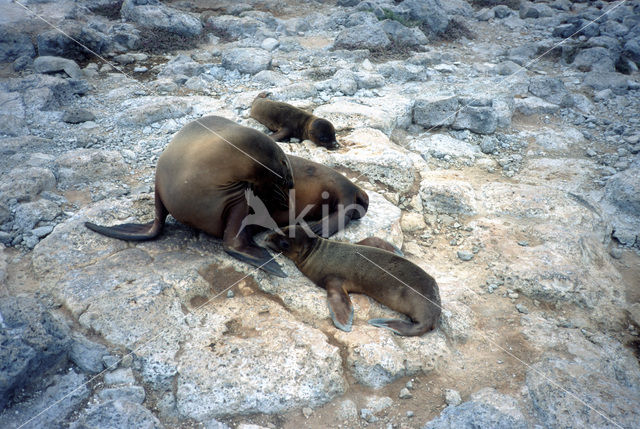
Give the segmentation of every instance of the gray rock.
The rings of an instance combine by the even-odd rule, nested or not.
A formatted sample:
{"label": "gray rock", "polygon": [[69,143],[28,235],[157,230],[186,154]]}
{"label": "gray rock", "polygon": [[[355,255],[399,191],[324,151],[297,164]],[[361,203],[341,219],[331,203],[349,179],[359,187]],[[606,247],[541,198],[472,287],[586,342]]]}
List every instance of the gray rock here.
{"label": "gray rock", "polygon": [[545,114],[551,114],[556,112],[559,110],[559,106],[556,104],[547,102],[537,97],[527,97],[523,98],[518,98],[514,99],[514,106],[516,111],[524,115]]}
{"label": "gray rock", "polygon": [[513,12],[507,5],[501,4],[493,7],[493,10],[496,18],[501,19],[505,18],[511,15]]}
{"label": "gray rock", "polygon": [[634,427],[640,416],[638,405],[640,374],[637,361],[619,345],[605,356],[599,355],[573,360],[569,360],[556,357],[549,357],[535,364],[527,371],[526,384],[532,401],[534,414],[541,423],[548,427],[614,427],[612,426]]}
{"label": "gray rock", "polygon": [[385,396],[381,397],[379,396],[370,396],[366,398],[366,408],[371,410],[374,414],[393,406],[393,401],[391,397]]}
{"label": "gray rock", "polygon": [[52,221],[62,212],[58,203],[42,198],[35,201],[22,203],[15,208],[14,221],[14,228],[24,232],[32,229],[40,222]]}
{"label": "gray rock", "polygon": [[104,375],[104,381],[105,385],[131,385],[135,383],[135,379],[131,368],[121,368],[113,371],[109,372]]}
{"label": "gray rock", "polygon": [[457,251],[457,255],[460,260],[464,261],[468,261],[472,260],[474,256],[473,252],[460,250],[461,251]]}
{"label": "gray rock", "polygon": [[223,52],[222,57],[222,66],[227,69],[232,70],[236,70],[241,73],[254,74],[266,69],[270,68],[272,59],[270,53],[262,49],[254,48],[238,48],[234,49],[228,49]]}
{"label": "gray rock", "polygon": [[269,52],[273,51],[281,44],[278,40],[274,38],[268,37],[263,40],[261,44],[261,48]]}
{"label": "gray rock", "polygon": [[122,386],[120,387],[106,388],[98,392],[98,396],[101,401],[122,400],[140,404],[144,402],[146,395],[144,389],[140,386]]}
{"label": "gray rock", "polygon": [[534,95],[552,103],[560,105],[562,107],[569,107],[573,106],[573,97],[566,88],[564,84],[560,79],[549,77],[537,77],[530,80],[529,91]]}
{"label": "gray rock", "polygon": [[504,429],[524,429],[528,427],[524,420],[517,420],[511,416],[501,412],[493,406],[473,401],[456,406],[449,406],[435,419],[427,423],[422,429],[441,429],[472,428],[479,427],[483,428]]}
{"label": "gray rock", "polygon": [[610,72],[615,71],[615,64],[619,56],[607,49],[602,47],[594,47],[581,50],[574,59],[572,66],[582,71],[589,72],[587,71]]}
{"label": "gray rock", "polygon": [[525,314],[529,314],[529,310],[528,309],[524,304],[520,303],[518,304],[516,304],[516,308],[519,313]]}
{"label": "gray rock", "polygon": [[262,22],[250,17],[239,17],[228,15],[226,15],[207,17],[206,26],[214,31],[214,33],[228,39],[235,40],[246,38],[254,38],[258,32],[266,30],[266,28]]}
{"label": "gray rock", "polygon": [[136,23],[145,28],[173,33],[185,37],[193,37],[202,33],[202,25],[199,19],[192,15],[164,5],[158,0],[124,0],[120,11],[122,18]]}
{"label": "gray rock", "polygon": [[334,44],[335,48],[352,50],[357,49],[367,49],[376,51],[387,48],[391,43],[384,30],[382,24],[378,23],[374,25],[361,25],[344,29],[336,37]]}
{"label": "gray rock", "polygon": [[457,97],[449,97],[435,96],[437,97],[420,98],[416,100],[413,109],[413,122],[426,128],[452,125],[456,117],[457,111],[459,107],[459,102]]}
{"label": "gray rock", "polygon": [[422,24],[423,28],[428,29],[432,34],[437,35],[443,34],[447,28],[449,21],[447,14],[439,0],[404,0],[396,9],[399,15]]}
{"label": "gray rock", "polygon": [[72,336],[72,342],[69,358],[73,362],[83,371],[91,373],[97,373],[103,370],[104,367],[102,357],[108,353],[108,349],[103,345],[89,340],[82,335],[75,332]]}
{"label": "gray rock", "polygon": [[180,54],[171,59],[170,61],[165,64],[162,70],[158,75],[160,77],[168,77],[172,78],[176,76],[185,76],[189,77],[196,76],[204,72],[206,68],[206,66],[195,61],[188,56],[183,54]]}
{"label": "gray rock", "polygon": [[89,397],[89,390],[86,385],[86,376],[70,371],[62,375],[55,375],[46,381],[46,389],[37,392],[32,396],[24,399],[0,415],[0,426],[5,428],[14,427],[29,429],[36,429],[46,427],[65,427],[71,414]]}
{"label": "gray rock", "polygon": [[476,146],[466,142],[456,139],[445,134],[431,134],[433,135],[420,136],[414,139],[410,142],[408,147],[413,151],[417,151],[425,159],[432,157],[438,159],[455,159],[463,162],[468,165],[472,165],[480,154]]}
{"label": "gray rock", "polygon": [[420,194],[422,201],[424,212],[430,214],[463,214],[467,215],[475,213],[476,198],[473,188],[467,183],[462,181],[448,180],[422,180],[420,187]]}
{"label": "gray rock", "polygon": [[623,55],[624,55],[636,63],[640,65],[640,37],[633,39],[627,41],[624,46]]}
{"label": "gray rock", "polygon": [[639,177],[640,172],[638,167],[632,167],[624,171],[617,173],[608,180],[605,187],[605,198],[614,205],[624,212],[636,216],[640,216],[640,181]]}
{"label": "gray rock", "polygon": [[15,136],[21,135],[25,133],[25,104],[22,95],[18,92],[0,92],[0,105],[2,106],[2,110],[0,110],[0,134]]}
{"label": "gray rock", "polygon": [[496,149],[497,145],[496,139],[484,137],[480,144],[480,149],[482,153],[489,154],[493,153]]}
{"label": "gray rock", "polygon": [[113,400],[104,403],[92,406],[83,411],[78,419],[69,426],[70,429],[86,429],[98,427],[102,429],[159,429],[164,427],[156,417],[147,409],[136,403],[123,400]]}
{"label": "gray rock", "polygon": [[467,105],[459,111],[451,127],[454,129],[467,129],[473,132],[481,134],[491,134],[496,130],[498,121],[497,115],[495,109],[490,106],[473,106]]}
{"label": "gray rock", "polygon": [[0,62],[10,62],[24,56],[28,58],[31,58],[35,56],[35,51],[34,46],[28,34],[8,27],[3,25],[0,29]]}
{"label": "gray rock", "polygon": [[32,201],[44,191],[56,189],[56,179],[52,171],[46,168],[30,167],[26,168],[14,168],[7,174],[0,177],[0,194],[5,201],[15,198],[18,202],[25,201]]}
{"label": "gray rock", "polygon": [[270,70],[264,70],[259,72],[253,76],[253,80],[261,83],[268,86],[273,86],[282,87],[291,84],[291,80],[282,73]]}
{"label": "gray rock", "polygon": [[480,21],[488,21],[494,18],[495,17],[495,13],[493,9],[487,8],[483,8],[475,14],[475,18],[479,20]]}
{"label": "gray rock", "polygon": [[58,364],[66,363],[71,342],[69,335],[69,328],[34,299],[21,296],[0,298],[0,343],[4,344],[0,349],[0,410],[3,409],[15,390],[24,387],[31,382],[35,376],[55,369]]}
{"label": "gray rock", "polygon": [[374,423],[378,421],[378,418],[373,414],[372,410],[365,408],[364,408],[360,410],[360,417],[364,420],[369,423]]}
{"label": "gray rock", "polygon": [[[101,55],[115,47],[109,35],[88,25],[83,25],[73,20],[66,20],[58,24],[58,28],[42,32],[37,35],[37,51],[40,56],[52,56],[77,59],[81,59],[86,58],[91,55],[86,49],[77,43],[79,40],[84,46]],[[59,31],[60,27],[64,32]],[[110,32],[105,27],[105,31]]]}
{"label": "gray rock", "polygon": [[382,21],[382,28],[392,42],[393,42],[398,46],[408,46],[410,47],[424,44],[428,42],[427,38],[421,30],[416,27],[406,27],[399,22],[394,20],[387,19],[387,20]]}
{"label": "gray rock", "polygon": [[409,399],[413,397],[413,396],[409,390],[405,387],[403,388],[402,388],[399,394],[399,398],[402,399]]}
{"label": "gray rock", "polygon": [[69,188],[78,185],[86,186],[89,183],[95,182],[102,179],[112,179],[126,173],[128,169],[120,152],[95,149],[78,149],[67,152],[55,159],[55,164],[58,170],[59,186],[63,188]]}
{"label": "gray rock", "polygon": [[608,89],[611,89],[616,95],[625,95],[629,86],[628,77],[622,74],[613,72],[608,73],[606,72],[589,72],[584,79],[584,85],[588,86],[597,91]]}
{"label": "gray rock", "polygon": [[532,18],[537,18],[540,16],[540,12],[534,3],[524,1],[520,3],[519,16],[521,19]]}
{"label": "gray rock", "polygon": [[428,79],[425,67],[420,65],[408,64],[403,61],[389,61],[378,66],[378,72],[382,75],[390,80],[402,82],[413,81],[424,81]]}
{"label": "gray rock", "polygon": [[76,124],[89,121],[93,121],[95,119],[95,115],[90,111],[86,109],[80,108],[72,108],[66,110],[62,116],[62,120],[67,123]]}
{"label": "gray rock", "polygon": [[134,101],[139,104],[129,107],[116,116],[116,120],[119,124],[124,126],[139,127],[168,119],[174,119],[182,117],[191,112],[193,108],[191,104],[182,99],[171,97],[150,97],[149,99],[139,98]]}
{"label": "gray rock", "polygon": [[39,56],[34,60],[33,65],[36,72],[41,73],[50,73],[63,71],[72,78],[79,79],[85,75],[75,61],[64,58],[52,56]]}
{"label": "gray rock", "polygon": [[453,389],[445,389],[445,403],[450,406],[456,406],[460,404],[462,402],[461,397],[459,392]]}
{"label": "gray rock", "polygon": [[336,413],[337,417],[341,420],[356,420],[358,417],[358,411],[356,405],[352,400],[347,399],[339,403],[338,408]]}

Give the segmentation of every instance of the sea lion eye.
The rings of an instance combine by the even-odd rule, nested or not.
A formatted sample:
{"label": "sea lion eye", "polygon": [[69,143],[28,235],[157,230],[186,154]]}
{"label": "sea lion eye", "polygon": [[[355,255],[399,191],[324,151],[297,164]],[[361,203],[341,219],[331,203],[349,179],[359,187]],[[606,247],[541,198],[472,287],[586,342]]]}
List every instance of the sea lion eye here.
{"label": "sea lion eye", "polygon": [[280,240],[279,245],[280,248],[285,251],[290,249],[290,245],[289,241],[283,238],[283,239]]}

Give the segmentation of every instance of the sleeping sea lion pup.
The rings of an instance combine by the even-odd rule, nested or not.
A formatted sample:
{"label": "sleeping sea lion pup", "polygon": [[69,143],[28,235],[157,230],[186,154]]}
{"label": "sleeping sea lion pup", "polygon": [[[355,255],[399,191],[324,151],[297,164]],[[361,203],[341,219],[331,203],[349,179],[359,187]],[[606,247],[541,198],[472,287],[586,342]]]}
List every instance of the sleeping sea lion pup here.
{"label": "sleeping sea lion pup", "polygon": [[288,209],[288,192],[294,185],[290,163],[283,151],[274,141],[263,133],[218,116],[207,116],[187,124],[176,134],[158,159],[155,183],[155,221],[145,224],[125,224],[108,227],[86,222],[88,228],[107,236],[127,240],[146,240],[155,238],[161,233],[167,215],[170,214],[179,221],[223,240],[224,250],[232,256],[279,276],[286,277],[280,267],[271,257],[267,250],[256,245],[252,237],[255,231],[250,227],[243,228],[242,221],[250,213],[246,195],[250,191],[262,201],[269,212]]}
{"label": "sleeping sea lion pup", "polygon": [[418,336],[435,328],[441,312],[441,306],[438,285],[432,277],[410,261],[391,252],[372,247],[327,240],[320,237],[307,235],[301,226],[283,228],[283,234],[272,233],[265,237],[265,244],[274,251],[281,252],[293,261],[303,274],[317,285],[326,289],[328,306],[335,327],[350,332],[353,319],[353,307],[348,293],[363,293],[392,309],[408,316],[410,321],[391,319],[373,319],[368,322],[375,326],[389,329],[400,335],[411,336]]}
{"label": "sleeping sea lion pup", "polygon": [[302,140],[308,139],[312,141],[316,144],[331,149],[339,147],[335,135],[335,130],[332,124],[325,119],[319,118],[303,110],[289,104],[282,102],[273,101],[266,98],[267,93],[260,93],[253,102],[251,107],[250,116],[258,121],[275,133],[270,136],[276,141],[281,141],[293,137]]}
{"label": "sleeping sea lion pup", "polygon": [[[295,184],[293,199],[288,210],[278,210],[271,214],[279,226],[287,226],[291,224],[292,220],[301,218],[308,222],[311,230],[322,237],[329,237],[347,225],[351,220],[358,219],[366,213],[369,203],[369,198],[366,192],[339,172],[327,166],[296,156],[288,155],[292,170]],[[294,211],[295,217],[289,211]]]}

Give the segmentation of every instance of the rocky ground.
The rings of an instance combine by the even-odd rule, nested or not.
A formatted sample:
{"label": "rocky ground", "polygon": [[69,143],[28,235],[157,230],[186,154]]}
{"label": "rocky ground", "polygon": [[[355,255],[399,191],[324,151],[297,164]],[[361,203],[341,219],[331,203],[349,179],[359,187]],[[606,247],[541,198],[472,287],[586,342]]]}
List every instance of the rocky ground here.
{"label": "rocky ground", "polygon": [[[208,2],[203,0],[162,2],[156,0],[0,1],[0,281],[0,427],[138,428],[143,427],[429,427],[637,427],[640,420],[640,114],[640,1],[568,2],[381,0]],[[307,142],[280,143],[284,150],[335,167],[367,190],[371,198],[369,213],[335,238],[354,241],[373,234],[391,241],[439,281],[443,309],[440,329],[419,338],[404,338],[366,324],[366,320],[392,313],[365,296],[355,296],[354,331],[340,332],[330,323],[324,292],[305,279],[289,261],[278,259],[290,277],[278,279],[226,256],[219,241],[172,221],[158,241],[134,244],[99,236],[82,226],[85,220],[108,224],[151,219],[153,211],[152,187],[156,160],[177,129],[189,121],[211,112],[266,131],[248,115],[251,100],[265,89],[274,98],[311,110],[335,124],[341,148],[331,152]]]}

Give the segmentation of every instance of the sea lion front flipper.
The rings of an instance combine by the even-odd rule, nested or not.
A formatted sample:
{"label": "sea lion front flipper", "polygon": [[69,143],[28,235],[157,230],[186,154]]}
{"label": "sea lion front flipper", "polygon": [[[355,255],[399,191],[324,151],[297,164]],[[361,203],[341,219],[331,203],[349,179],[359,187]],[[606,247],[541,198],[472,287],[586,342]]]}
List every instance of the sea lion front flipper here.
{"label": "sea lion front flipper", "polygon": [[423,325],[416,323],[408,322],[397,319],[393,319],[378,318],[374,319],[370,319],[368,323],[376,327],[388,329],[395,333],[399,335],[406,336],[415,336],[420,335],[426,331]]}
{"label": "sea lion front flipper", "polygon": [[283,127],[276,132],[274,133],[270,136],[274,141],[279,142],[291,137],[291,131],[289,128]]}
{"label": "sea lion front flipper", "polygon": [[278,264],[266,249],[258,246],[253,239],[251,234],[252,226],[245,227],[242,222],[248,215],[249,209],[247,201],[243,199],[230,208],[223,236],[223,247],[226,253],[244,262],[248,263],[265,271],[280,277],[286,278],[287,276]]}
{"label": "sea lion front flipper", "polygon": [[336,327],[344,331],[349,332],[351,331],[354,313],[353,306],[347,292],[343,286],[344,280],[340,277],[333,277],[326,278],[323,285],[327,292],[327,301],[331,317]]}

